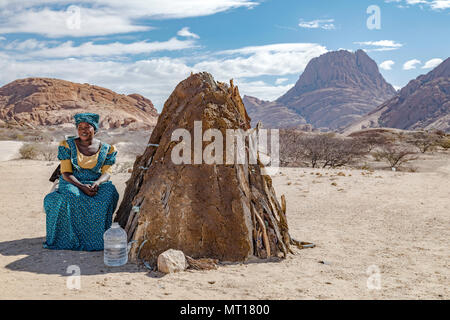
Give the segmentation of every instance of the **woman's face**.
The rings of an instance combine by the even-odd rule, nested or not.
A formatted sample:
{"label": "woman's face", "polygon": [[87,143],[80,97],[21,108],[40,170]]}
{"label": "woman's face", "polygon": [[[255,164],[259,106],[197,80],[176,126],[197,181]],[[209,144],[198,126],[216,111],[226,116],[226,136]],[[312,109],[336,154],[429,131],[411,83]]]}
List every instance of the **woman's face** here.
{"label": "woman's face", "polygon": [[78,132],[78,136],[79,136],[81,140],[85,141],[92,140],[95,134],[95,130],[93,126],[88,123],[84,122],[80,122],[82,123],[79,123],[77,128]]}

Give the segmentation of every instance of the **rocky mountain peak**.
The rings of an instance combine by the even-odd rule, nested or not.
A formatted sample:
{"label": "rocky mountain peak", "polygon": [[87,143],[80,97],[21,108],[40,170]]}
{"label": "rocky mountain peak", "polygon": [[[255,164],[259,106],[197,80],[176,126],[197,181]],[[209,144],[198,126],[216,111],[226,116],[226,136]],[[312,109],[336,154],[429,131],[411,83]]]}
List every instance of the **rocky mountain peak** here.
{"label": "rocky mountain peak", "polygon": [[94,112],[99,114],[101,121],[100,126],[107,129],[120,127],[141,128],[153,127],[156,123],[158,113],[150,100],[138,94],[125,95],[116,93],[111,90],[90,84],[80,84],[58,79],[46,78],[27,78],[14,81],[0,88],[0,120],[20,125],[35,126],[41,126],[62,125],[66,123],[73,123],[73,115],[80,112]]}

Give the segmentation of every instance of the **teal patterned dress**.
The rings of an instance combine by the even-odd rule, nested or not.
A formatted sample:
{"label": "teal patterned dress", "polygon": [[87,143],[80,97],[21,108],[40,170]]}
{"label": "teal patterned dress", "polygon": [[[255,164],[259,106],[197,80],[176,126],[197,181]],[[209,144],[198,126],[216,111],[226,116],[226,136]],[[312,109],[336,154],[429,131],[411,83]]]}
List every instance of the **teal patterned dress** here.
{"label": "teal patterned dress", "polygon": [[[57,190],[46,195],[44,199],[44,207],[46,214],[46,240],[43,244],[43,248],[65,250],[96,251],[104,249],[103,234],[112,225],[112,217],[117,205],[119,194],[111,181],[100,184],[97,194],[91,197],[85,194],[76,186],[64,180],[61,174],[59,181],[59,186]],[[102,142],[95,167],[91,169],[85,169],[80,167],[77,162],[77,150],[74,139],[68,139],[66,144],[70,147],[58,146],[58,160],[71,160],[74,176],[82,183],[90,184],[97,180],[102,174],[101,169],[103,165],[114,165],[117,151],[108,154],[111,146]]]}

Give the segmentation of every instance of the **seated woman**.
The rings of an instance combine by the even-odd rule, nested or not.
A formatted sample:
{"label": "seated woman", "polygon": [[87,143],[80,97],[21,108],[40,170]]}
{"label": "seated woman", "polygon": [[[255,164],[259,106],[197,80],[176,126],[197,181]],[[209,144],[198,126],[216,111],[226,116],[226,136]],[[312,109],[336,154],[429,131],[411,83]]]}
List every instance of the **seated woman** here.
{"label": "seated woman", "polygon": [[46,214],[46,241],[43,246],[50,249],[94,251],[103,249],[103,233],[112,225],[112,216],[116,208],[119,197],[117,190],[109,179],[111,166],[115,163],[116,153],[116,148],[93,138],[98,129],[99,115],[91,113],[82,113],[74,116],[78,132],[78,138],[70,138],[61,142],[58,148],[58,158],[61,162],[61,175],[59,179],[59,186],[57,190],[46,195],[44,199],[44,207]]}

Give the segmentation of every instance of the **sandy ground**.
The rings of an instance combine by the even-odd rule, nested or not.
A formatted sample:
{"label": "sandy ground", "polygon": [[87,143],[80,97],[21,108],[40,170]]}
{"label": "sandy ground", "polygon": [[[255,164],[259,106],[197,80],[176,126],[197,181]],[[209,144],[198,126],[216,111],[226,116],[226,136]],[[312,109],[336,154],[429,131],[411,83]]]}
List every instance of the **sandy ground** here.
{"label": "sandy ground", "polygon": [[[287,215],[291,234],[295,239],[316,242],[317,248],[298,250],[283,261],[225,265],[211,271],[189,271],[164,276],[133,264],[115,268],[106,267],[103,263],[103,252],[79,252],[46,250],[41,247],[45,236],[45,216],[41,202],[52,185],[47,179],[57,164],[40,161],[20,160],[0,162],[0,299],[251,299],[450,299],[450,275],[449,253],[450,227],[450,154],[435,157],[429,156],[418,166],[424,170],[414,173],[382,171],[304,169],[300,168],[284,168],[273,179],[277,195],[285,194],[287,199]],[[81,271],[80,290],[70,290],[67,285],[72,279],[67,271],[70,265],[78,265]],[[112,178],[122,197],[128,174],[121,173]]]}
{"label": "sandy ground", "polygon": [[14,159],[19,157],[19,150],[23,144],[23,142],[17,141],[0,141],[0,161],[6,161]]}

